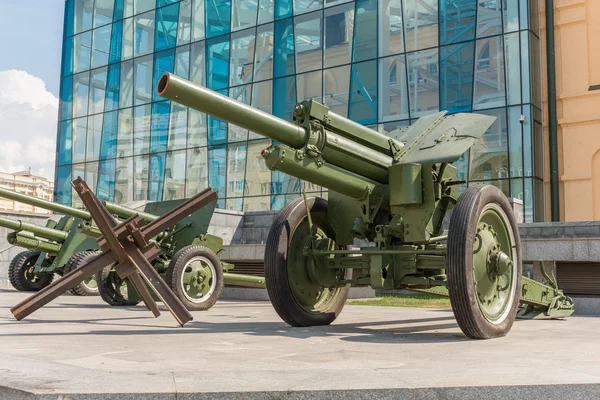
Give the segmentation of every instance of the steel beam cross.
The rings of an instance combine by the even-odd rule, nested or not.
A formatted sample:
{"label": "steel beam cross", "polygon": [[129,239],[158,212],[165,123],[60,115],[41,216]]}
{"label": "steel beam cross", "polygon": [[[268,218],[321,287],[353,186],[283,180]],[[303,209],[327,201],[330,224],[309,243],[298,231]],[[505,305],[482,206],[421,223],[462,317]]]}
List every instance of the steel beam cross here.
{"label": "steel beam cross", "polygon": [[149,310],[156,316],[161,315],[148,288],[149,286],[170,311],[181,326],[193,318],[182,303],[166,284],[150,262],[160,255],[161,251],[152,238],[174,226],[177,222],[198,210],[217,198],[216,193],[211,189],[206,189],[157,219],[147,224],[139,215],[134,215],[119,225],[80,177],[71,182],[102,234],[97,240],[102,252],[87,263],[75,269],[45,288],[13,307],[11,311],[17,320],[21,320],[35,311],[85,280],[90,278],[107,266],[113,265],[120,277],[129,279]]}

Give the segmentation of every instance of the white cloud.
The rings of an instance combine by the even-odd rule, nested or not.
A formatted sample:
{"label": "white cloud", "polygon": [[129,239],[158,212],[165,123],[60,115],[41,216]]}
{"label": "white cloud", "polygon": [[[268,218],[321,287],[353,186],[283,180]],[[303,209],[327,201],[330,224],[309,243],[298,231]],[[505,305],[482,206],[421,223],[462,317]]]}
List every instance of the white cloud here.
{"label": "white cloud", "polygon": [[31,168],[32,173],[53,180],[54,174],[58,111],[59,99],[46,90],[44,81],[24,71],[14,70],[0,71],[0,171],[9,173],[24,170]]}

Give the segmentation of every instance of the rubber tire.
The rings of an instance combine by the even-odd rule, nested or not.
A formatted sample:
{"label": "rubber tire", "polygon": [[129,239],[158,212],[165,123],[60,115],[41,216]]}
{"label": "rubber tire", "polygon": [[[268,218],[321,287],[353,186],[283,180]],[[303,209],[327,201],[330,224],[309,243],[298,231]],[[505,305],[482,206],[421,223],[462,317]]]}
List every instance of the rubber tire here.
{"label": "rubber tire", "polygon": [[[63,276],[69,273],[73,270],[85,264],[92,258],[96,256],[101,253],[98,251],[83,251],[76,253],[70,257],[65,266],[62,272]],[[94,290],[89,288],[82,282],[76,286],[68,291],[74,295],[81,296],[99,296],[99,292],[98,289]]]}
{"label": "rubber tire", "polygon": [[[167,284],[189,311],[207,311],[217,302],[221,295],[223,290],[224,284],[223,270],[221,262],[217,255],[210,249],[204,246],[198,245],[189,245],[179,250],[173,257],[170,262],[165,275],[165,281]],[[201,256],[207,258],[213,265],[216,272],[216,276],[212,278],[217,280],[215,289],[211,296],[205,301],[198,303],[191,302],[184,294],[184,288],[179,285],[184,268],[190,259],[197,256]]]}
{"label": "rubber tire", "polygon": [[116,292],[110,281],[108,279],[110,274],[116,274],[116,272],[112,270],[112,266],[108,266],[96,274],[96,278],[99,294],[103,301],[111,306],[118,307],[136,306],[141,300],[130,300],[125,298],[120,292]]}
{"label": "rubber tire", "polygon": [[37,282],[32,282],[26,279],[23,271],[26,266],[30,266],[32,262],[35,263],[42,252],[36,251],[25,251],[16,255],[11,261],[8,268],[8,275],[10,283],[16,290],[34,292],[41,290],[50,284],[54,277],[53,273],[44,274],[40,275]]}
{"label": "rubber tire", "polygon": [[[489,339],[505,336],[510,330],[515,320],[520,298],[522,277],[521,250],[519,232],[515,216],[508,200],[502,191],[494,186],[488,185],[476,185],[468,188],[459,198],[452,212],[449,230],[447,260],[448,291],[453,311],[459,326],[465,335],[473,339]],[[502,323],[494,324],[487,320],[479,308],[474,282],[473,267],[473,248],[476,232],[478,219],[484,207],[491,203],[496,203],[504,212],[512,229],[515,242],[517,259],[516,282],[514,286],[513,303],[509,312]]]}
{"label": "rubber tire", "polygon": [[[287,261],[288,244],[296,227],[307,217],[307,213],[303,198],[298,198],[288,204],[279,212],[272,225],[268,235],[265,251],[265,281],[268,294],[272,304],[281,319],[291,326],[298,327],[329,325],[338,317],[346,302],[350,288],[349,284],[341,289],[336,300],[331,305],[327,311],[318,314],[305,311],[296,301],[289,285]],[[328,206],[327,200],[311,196],[308,200],[311,215],[323,214],[323,221],[326,221]],[[322,227],[330,238],[334,239],[333,230],[329,225]]]}

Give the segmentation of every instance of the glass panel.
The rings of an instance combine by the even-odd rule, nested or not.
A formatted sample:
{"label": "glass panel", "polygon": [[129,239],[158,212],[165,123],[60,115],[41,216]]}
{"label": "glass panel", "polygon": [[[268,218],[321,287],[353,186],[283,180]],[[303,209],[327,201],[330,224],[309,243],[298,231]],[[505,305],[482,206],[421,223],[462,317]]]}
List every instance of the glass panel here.
{"label": "glass panel", "polygon": [[188,138],[187,145],[188,147],[205,146],[207,145],[208,129],[207,124],[207,120],[206,115],[197,111],[192,109],[188,109]]}
{"label": "glass panel", "polygon": [[102,161],[99,163],[98,170],[98,182],[96,192],[98,199],[112,202],[114,200],[115,186],[115,170],[116,160],[112,159],[113,160]]}
{"label": "glass panel", "polygon": [[529,36],[528,32],[520,32],[521,42],[521,65],[522,87],[522,103],[531,103],[531,80],[529,44]]}
{"label": "glass panel", "polygon": [[531,106],[523,106],[523,110],[524,120],[522,124],[523,132],[523,155],[524,165],[523,172],[525,177],[533,176],[533,145],[532,141],[533,131],[533,122],[531,110]]}
{"label": "glass panel", "polygon": [[120,83],[119,98],[119,108],[131,107],[133,104],[133,60],[129,60],[121,63]]}
{"label": "glass panel", "polygon": [[74,128],[73,145],[72,162],[75,163],[84,162],[85,160],[86,149],[87,127],[87,119],[86,117],[73,120]]}
{"label": "glass panel", "polygon": [[280,210],[288,203],[299,197],[299,195],[297,194],[294,194],[290,195],[276,195],[271,197],[271,211],[278,211]]}
{"label": "glass panel", "polygon": [[134,126],[133,122],[134,122],[132,114],[133,110],[132,108],[127,108],[129,109],[120,110],[119,113],[118,129],[117,148],[117,157],[123,157],[132,156],[134,148],[133,136]]}
{"label": "glass panel", "polygon": [[134,13],[134,0],[123,0],[124,2],[124,18],[132,16]]}
{"label": "glass panel", "polygon": [[474,39],[476,18],[477,0],[451,1],[453,2],[441,1],[440,4],[439,16],[440,22],[440,45],[452,44],[463,41]]}
{"label": "glass panel", "polygon": [[258,7],[257,9],[258,1],[233,0],[232,17],[232,22],[231,26],[233,31],[256,25]]}
{"label": "glass panel", "polygon": [[518,1],[514,1],[506,0],[503,5],[504,9],[504,33],[513,32],[519,30],[519,8]]}
{"label": "glass panel", "polygon": [[155,0],[134,0],[134,10],[135,14],[139,14],[155,8],[156,3]]}
{"label": "glass panel", "polygon": [[399,128],[405,127],[410,125],[410,123],[407,119],[403,121],[396,121],[388,122],[383,124],[379,124],[377,130],[381,133],[391,137],[396,137],[396,133],[400,133],[396,130]]}
{"label": "glass panel", "polygon": [[271,193],[275,194],[300,193],[300,180],[294,177],[292,177],[279,171],[272,171],[272,176]]}
{"label": "glass panel", "polygon": [[[230,89],[230,97],[239,101],[246,104],[251,104],[252,92],[252,84],[247,84],[249,85],[234,87]],[[248,136],[248,130],[242,128],[232,124],[228,124],[228,141],[231,142],[239,141],[243,140],[243,141],[247,140]]]}
{"label": "glass panel", "polygon": [[508,110],[509,138],[509,148],[510,170],[510,177],[523,177],[523,159],[522,128],[520,120],[521,114],[521,109],[520,105],[515,107],[510,107]]}
{"label": "glass panel", "polygon": [[[102,133],[101,140],[100,159],[104,160],[107,159],[116,157],[117,145],[118,112],[116,111],[104,113]],[[114,170],[113,173],[114,176]]]}
{"label": "glass panel", "polygon": [[261,151],[271,145],[271,140],[258,140],[248,142],[248,151],[246,173],[246,186],[244,190],[244,196],[268,195],[270,194],[271,186],[271,171],[267,168],[265,163],[261,156]]}
{"label": "glass panel", "polygon": [[226,176],[226,151],[225,147],[216,147],[208,150],[209,179],[209,186],[217,192],[219,199],[225,199],[226,183],[225,184]]}
{"label": "glass panel", "polygon": [[97,114],[88,118],[87,134],[86,155],[86,161],[95,161],[99,159],[101,143],[102,132],[103,114]]}
{"label": "glass panel", "polygon": [[168,134],[170,107],[171,108],[170,100],[152,104],[152,121],[151,134],[150,151],[151,153],[158,152],[162,152],[166,151]]}
{"label": "glass panel", "polygon": [[289,77],[275,79],[273,83],[273,95],[276,100],[273,104],[273,114],[288,121],[292,120],[294,108],[296,104],[296,83],[294,75]]}
{"label": "glass panel", "polygon": [[58,155],[57,165],[71,164],[72,160],[72,151],[73,129],[73,121],[64,121],[59,124],[59,128]]}
{"label": "glass panel", "polygon": [[229,145],[227,153],[228,160],[227,171],[227,197],[240,197],[244,195],[246,159],[246,143],[238,144]]}
{"label": "glass panel", "polygon": [[105,111],[110,111],[118,109],[119,101],[120,72],[120,64],[113,64],[108,67],[107,83],[106,88]]}
{"label": "glass panel", "polygon": [[115,184],[115,191],[114,200],[117,204],[121,204],[133,201],[134,179],[133,158],[129,157],[127,158],[118,158],[116,161]]}
{"label": "glass panel", "polygon": [[440,80],[441,84],[440,91],[440,108],[448,110],[451,113],[471,111],[471,107],[473,90],[473,57],[475,45],[473,41],[450,46],[442,47],[441,52],[441,73]]}
{"label": "glass panel", "polygon": [[259,24],[267,23],[273,21],[274,17],[274,7],[273,0],[259,0],[258,25]]}
{"label": "glass panel", "polygon": [[92,25],[93,7],[94,0],[80,0],[74,2],[74,32],[75,34],[92,29]]}
{"label": "glass panel", "polygon": [[69,119],[73,117],[73,76],[62,77],[60,96],[60,104],[61,108],[60,117],[61,120]]}
{"label": "glass panel", "polygon": [[324,10],[325,24],[325,54],[324,67],[329,67],[349,63],[351,62],[353,30],[354,26],[354,4],[345,4],[340,6],[327,9]]}
{"label": "glass panel", "polygon": [[[252,106],[268,113],[273,113],[272,102],[273,90],[272,80],[256,83],[253,86],[251,104]],[[262,139],[265,137],[250,131],[249,138],[250,140],[255,139]]]}
{"label": "glass panel", "polygon": [[87,70],[90,68],[91,62],[92,33],[93,32],[88,31],[74,37],[74,61],[73,72],[77,72]]}
{"label": "glass panel", "polygon": [[93,162],[89,163],[86,163],[85,166],[85,178],[84,178],[86,182],[89,186],[92,191],[97,194],[96,192],[98,175],[98,162]]}
{"label": "glass panel", "polygon": [[484,111],[480,113],[497,117],[496,121],[492,125],[486,132],[482,138],[471,148],[470,155],[470,180],[476,180],[487,181],[493,179],[509,178],[508,169],[508,140],[506,110],[502,109]]}
{"label": "glass panel", "polygon": [[191,38],[192,26],[192,0],[181,0],[179,7],[179,18],[178,23],[177,46],[189,43]]}
{"label": "glass panel", "polygon": [[294,29],[296,57],[297,69],[297,73],[314,70],[322,68],[322,50],[321,46],[322,28],[322,12],[317,12],[301,16],[294,19],[295,24]]}
{"label": "glass panel", "polygon": [[377,57],[377,0],[357,0],[356,4],[356,8],[354,36],[354,47],[353,62],[368,60]]}
{"label": "glass panel", "polygon": [[378,26],[379,32],[379,57],[404,52],[404,42],[402,30],[402,23],[403,25],[402,15],[401,0],[381,0],[379,10],[379,22]]}
{"label": "glass panel", "polygon": [[206,71],[208,72],[207,79],[207,87],[213,90],[223,89],[228,87],[229,59],[230,52],[229,49],[229,41],[227,36],[221,36],[207,41],[207,58]]}
{"label": "glass panel", "polygon": [[151,112],[152,108],[150,104],[145,105],[134,108],[134,154],[138,155],[147,153],[149,152],[150,140]]}
{"label": "glass panel", "polygon": [[111,30],[111,25],[96,29],[93,32],[93,43],[92,64],[92,68],[108,64],[110,48]]}
{"label": "glass panel", "polygon": [[242,211],[243,199],[244,198],[229,198],[227,199],[226,200],[226,204],[225,208],[228,210],[238,211]]}
{"label": "glass panel", "polygon": [[154,50],[159,51],[175,47],[177,43],[177,39],[179,4],[174,4],[169,6],[157,9],[156,12],[156,21]]}
{"label": "glass panel", "polygon": [[74,18],[75,20],[74,13],[74,0],[67,0],[65,6],[65,16],[64,21],[65,19],[64,30],[64,37],[68,37],[74,35]]}
{"label": "glass panel", "polygon": [[112,25],[110,49],[109,63],[115,63],[121,61],[122,41],[122,26],[123,22],[120,21]]}
{"label": "glass panel", "polygon": [[173,73],[175,60],[174,49],[154,54],[154,76],[152,86],[152,101],[160,101],[165,99],[158,95],[157,91],[154,89],[158,86],[158,82],[161,76],[166,72]]}
{"label": "glass panel", "polygon": [[89,94],[89,72],[85,72],[73,76],[74,85],[73,86],[73,116],[76,117],[87,115]]}
{"label": "glass panel", "polygon": [[524,195],[523,202],[525,223],[530,223],[534,222],[533,213],[534,196],[534,192],[533,179],[524,179]]}
{"label": "glass panel", "polygon": [[65,166],[59,167],[58,166],[56,176],[56,183],[54,188],[55,196],[55,201],[60,204],[67,205],[71,205],[71,195],[72,191],[71,180],[71,168],[70,164]]}
{"label": "glass panel", "polygon": [[244,31],[232,33],[231,38],[230,82],[228,86],[236,86],[246,84],[252,81],[254,58],[254,50],[253,46],[255,41],[255,29],[249,29]]}
{"label": "glass panel", "polygon": [[534,124],[534,158],[535,172],[535,176],[541,179],[545,178],[544,177],[544,168],[543,170],[544,162],[544,145],[542,125],[536,122]]}
{"label": "glass panel", "polygon": [[138,56],[150,53],[154,50],[155,22],[155,12],[153,11],[135,17],[135,55]]}
{"label": "glass panel", "polygon": [[278,19],[283,19],[292,16],[292,0],[275,0],[275,18]]}
{"label": "glass panel", "polygon": [[112,23],[114,8],[115,0],[95,0],[94,26],[95,27],[101,26]]}
{"label": "glass panel", "polygon": [[273,34],[274,24],[266,24],[268,25],[259,26],[257,30],[255,50],[255,61],[256,65],[254,69],[254,81],[269,79],[272,79],[273,75]]}
{"label": "glass panel", "polygon": [[123,59],[128,59],[133,57],[134,49],[134,29],[133,18],[128,18],[123,21],[123,32],[122,55]]}
{"label": "glass panel", "polygon": [[475,110],[485,108],[496,107],[505,105],[505,81],[504,64],[502,36],[498,36],[479,40],[477,42],[475,53],[476,58],[473,109]]}
{"label": "glass panel", "polygon": [[508,100],[508,105],[512,105],[521,103],[521,81],[520,70],[521,66],[520,59],[520,54],[519,33],[504,35],[506,66],[506,77],[507,81],[506,86],[508,92],[507,96]]}
{"label": "glass panel", "polygon": [[123,20],[124,2],[128,1],[129,0],[113,0],[114,2],[114,8],[113,21]]}
{"label": "glass panel", "polygon": [[142,156],[138,156],[134,158],[134,175],[135,179],[134,194],[134,200],[147,200],[148,196],[148,175],[149,155],[144,155]]}
{"label": "glass panel", "polygon": [[63,49],[63,57],[61,63],[61,76],[69,75],[73,73],[74,59],[73,55],[74,47],[74,37],[64,38]]}
{"label": "glass panel", "polygon": [[207,2],[206,3],[206,26],[207,28],[206,37],[209,38],[226,33],[230,31],[231,9],[231,0],[212,0]]}
{"label": "glass panel", "polygon": [[205,42],[204,41],[200,42],[194,43],[191,46],[190,78],[191,81],[196,83],[202,86],[206,86],[205,75],[206,68],[205,51]]}
{"label": "glass panel", "polygon": [[270,196],[260,196],[258,197],[244,197],[243,212],[262,211],[270,211]]}
{"label": "glass panel", "polygon": [[432,49],[408,54],[407,55],[409,98],[411,118],[416,118],[431,112],[438,111],[439,101],[439,79],[438,56],[438,49]]}
{"label": "glass panel", "polygon": [[511,197],[519,199],[522,201],[523,199],[524,194],[523,179],[512,179],[510,180],[511,192]]}
{"label": "glass panel", "polygon": [[107,70],[107,66],[99,69],[91,71],[91,83],[90,87],[91,91],[90,96],[89,113],[94,114],[99,113],[104,111],[104,103],[106,96]]}
{"label": "glass panel", "polygon": [[322,95],[322,71],[315,71],[310,73],[300,74],[296,76],[297,80],[297,102],[299,102],[308,99],[314,99],[321,103],[323,102]]}
{"label": "glass panel", "polygon": [[[77,164],[72,166],[72,180],[80,177],[85,180],[85,164]],[[83,204],[80,199],[78,195],[71,186],[72,206],[76,208],[82,208]],[[96,183],[89,182],[90,187]]]}
{"label": "glass panel", "polygon": [[274,41],[274,76],[275,78],[293,74],[295,73],[294,36],[292,21],[292,19],[287,19],[279,21],[275,22]]}
{"label": "glass panel", "polygon": [[205,0],[193,0],[192,15],[192,41],[196,41],[205,38]]}
{"label": "glass panel", "polygon": [[189,78],[189,69],[190,49],[190,45],[179,47],[176,49],[175,60],[175,66],[174,73],[178,76],[185,78]]}
{"label": "glass panel", "polygon": [[352,65],[349,117],[353,120],[362,124],[369,124],[377,122],[377,60],[365,62]]}
{"label": "glass panel", "polygon": [[153,201],[158,201],[162,200],[163,190],[164,173],[165,159],[165,152],[160,154],[150,154],[150,161],[148,185],[148,200]]}
{"label": "glass panel", "polygon": [[187,112],[188,108],[172,102],[171,107],[172,107],[170,115],[168,145],[167,150],[173,150],[187,147],[186,146],[187,134]]}
{"label": "glass panel", "polygon": [[186,174],[186,189],[185,198],[190,197],[194,195],[208,187],[208,172],[207,147],[201,148],[193,148],[187,150]]}
{"label": "glass panel", "polygon": [[[502,0],[491,1],[489,0],[478,0],[477,19],[477,36],[478,38],[496,35],[502,33]],[[512,1],[508,0],[509,4]]]}
{"label": "glass panel", "polygon": [[404,22],[406,50],[410,51],[428,48],[438,46],[438,0],[403,0]]}
{"label": "glass panel", "polygon": [[151,55],[134,59],[135,79],[135,97],[134,104],[137,105],[151,102],[154,91],[153,88],[153,56]]}
{"label": "glass panel", "polygon": [[470,152],[468,149],[468,151],[462,154],[458,161],[454,163],[454,165],[457,169],[457,179],[460,180],[467,181],[468,179],[469,161],[470,156]]}
{"label": "glass panel", "polygon": [[323,6],[323,0],[294,0],[294,15],[305,13],[314,10],[321,9]]}
{"label": "glass panel", "polygon": [[186,163],[186,151],[167,152],[166,161],[164,183],[164,191],[163,200],[168,200],[181,199],[185,198],[185,185]]}
{"label": "glass panel", "polygon": [[531,34],[530,36],[531,40],[531,77],[533,85],[533,102],[538,108],[542,108],[542,90],[541,79],[542,69],[540,59],[541,56],[540,51],[540,40],[535,35]]}
{"label": "glass panel", "polygon": [[323,75],[325,91],[324,96],[325,105],[332,111],[344,117],[347,117],[348,113],[349,88],[350,78],[350,65],[325,70]]}

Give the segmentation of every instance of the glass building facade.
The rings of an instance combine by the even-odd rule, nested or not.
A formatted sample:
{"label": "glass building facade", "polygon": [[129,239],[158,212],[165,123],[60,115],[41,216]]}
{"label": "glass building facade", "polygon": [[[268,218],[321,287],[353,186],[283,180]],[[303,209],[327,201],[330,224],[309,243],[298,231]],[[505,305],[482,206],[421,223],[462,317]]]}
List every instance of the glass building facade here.
{"label": "glass building facade", "polygon": [[458,162],[459,176],[470,184],[480,182],[495,184],[509,196],[523,199],[526,221],[543,220],[543,147],[539,16],[537,0],[83,0],[66,0],[55,188],[56,201],[78,205],[69,183],[74,177],[82,176],[101,198],[121,203],[137,200],[163,200],[189,197],[209,185],[219,193],[219,208],[244,211],[277,210],[303,191],[328,195],[320,187],[267,169],[259,153],[272,142],[261,136],[158,97],[153,89],[165,70],[288,120],[297,101],[315,98],[335,112],[386,134],[434,111],[477,112],[498,117],[483,139]]}

